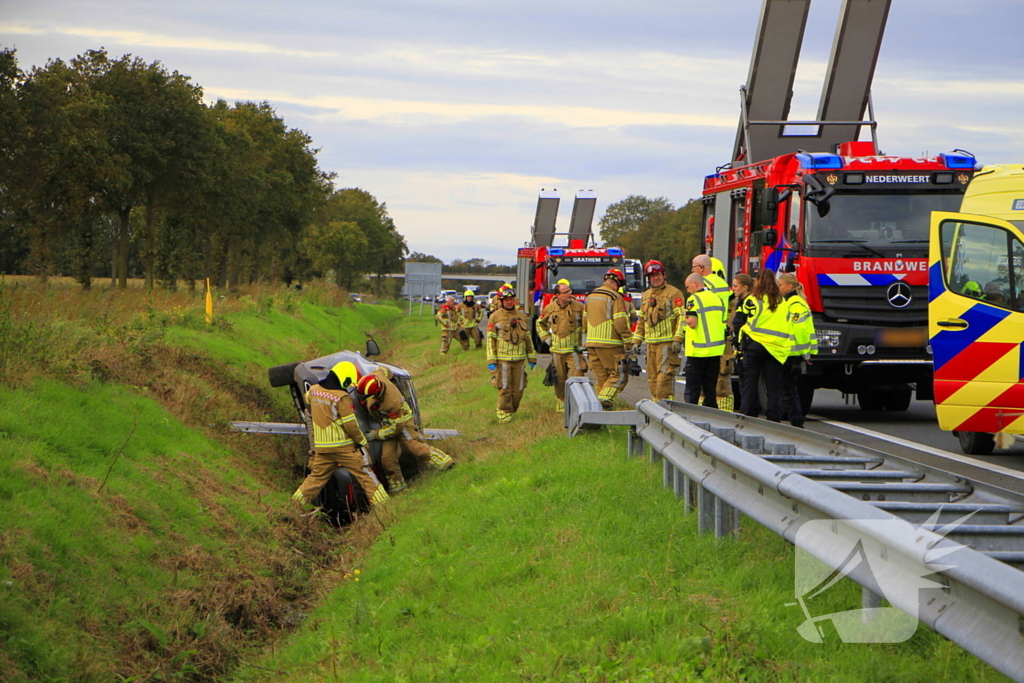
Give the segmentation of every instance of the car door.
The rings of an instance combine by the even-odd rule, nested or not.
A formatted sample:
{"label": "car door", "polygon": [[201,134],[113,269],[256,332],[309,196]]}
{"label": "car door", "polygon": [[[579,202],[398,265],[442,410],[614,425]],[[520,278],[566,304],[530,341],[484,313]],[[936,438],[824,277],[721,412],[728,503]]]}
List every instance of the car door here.
{"label": "car door", "polygon": [[1024,237],[1019,227],[995,217],[933,211],[931,223],[929,290],[929,333],[934,365],[935,403],[940,429],[970,432],[1024,432],[1024,384],[1022,380],[1024,345]]}

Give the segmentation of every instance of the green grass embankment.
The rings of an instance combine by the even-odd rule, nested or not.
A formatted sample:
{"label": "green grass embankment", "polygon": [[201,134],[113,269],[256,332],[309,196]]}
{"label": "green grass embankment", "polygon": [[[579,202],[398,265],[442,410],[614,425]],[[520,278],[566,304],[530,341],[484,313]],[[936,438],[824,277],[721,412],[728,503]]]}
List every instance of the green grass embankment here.
{"label": "green grass embankment", "polygon": [[0,601],[0,681],[120,681],[210,680],[237,664],[245,651],[295,622],[319,589],[315,568],[344,566],[337,530],[294,516],[289,497],[301,474],[306,448],[302,439],[234,434],[227,430],[228,420],[296,419],[287,390],[270,388],[265,368],[345,348],[362,348],[366,334],[385,329],[400,312],[391,306],[337,306],[341,299],[325,290],[262,290],[218,300],[215,325],[205,323],[202,298],[197,295],[106,291],[86,293],[50,288],[0,286]]}
{"label": "green grass embankment", "polygon": [[[393,336],[414,376],[434,427],[458,427],[465,435],[455,447],[461,463],[449,473],[424,476],[390,506],[381,535],[343,582],[294,634],[235,675],[234,683],[417,681],[830,681],[1004,681],[983,663],[923,627],[905,644],[806,643],[796,632],[804,614],[793,605],[794,550],[781,539],[745,518],[738,541],[697,534],[695,517],[685,515],[680,501],[661,485],[661,466],[626,458],[624,431],[603,431],[568,440],[552,409],[552,393],[534,372],[521,415],[510,425],[497,425],[493,415],[496,392],[489,387],[481,351],[453,351],[451,360],[438,358],[433,329],[402,322]],[[845,581],[824,596],[823,612],[860,608],[860,587]]]}

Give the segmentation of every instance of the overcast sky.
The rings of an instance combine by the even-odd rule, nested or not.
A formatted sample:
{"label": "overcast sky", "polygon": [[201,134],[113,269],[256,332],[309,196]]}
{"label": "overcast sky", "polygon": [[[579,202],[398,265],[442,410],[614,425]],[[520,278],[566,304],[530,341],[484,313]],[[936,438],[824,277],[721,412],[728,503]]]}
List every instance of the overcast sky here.
{"label": "overcast sky", "polygon": [[[0,45],[17,48],[22,69],[103,46],[116,57],[128,52],[186,74],[203,87],[207,100],[268,100],[289,125],[311,134],[323,168],[337,173],[337,187],[362,187],[384,202],[411,249],[446,259],[481,257],[497,263],[513,263],[515,249],[528,239],[539,189],[556,187],[562,197],[559,228],[567,228],[575,191],[584,188],[598,193],[598,219],[608,204],[632,194],[666,197],[677,206],[700,194],[703,177],[730,158],[739,115],[738,87],[745,81],[762,0],[676,0],[592,1],[390,0],[296,2],[193,0],[138,2],[102,0],[0,0]],[[1024,46],[1020,38],[1024,9],[1022,0],[894,0],[872,90],[881,148],[889,154],[919,155],[961,148],[974,152],[982,163],[1024,162]],[[806,33],[790,119],[814,118],[841,0],[814,0]]]}

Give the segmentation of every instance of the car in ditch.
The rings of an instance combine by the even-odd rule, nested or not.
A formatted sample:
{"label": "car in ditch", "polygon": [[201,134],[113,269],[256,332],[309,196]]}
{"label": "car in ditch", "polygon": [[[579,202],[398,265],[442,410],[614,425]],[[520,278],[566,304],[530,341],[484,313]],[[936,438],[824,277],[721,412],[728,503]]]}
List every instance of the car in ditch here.
{"label": "car in ditch", "polygon": [[[268,378],[272,387],[288,387],[301,423],[248,422],[238,421],[230,423],[234,430],[250,433],[281,434],[307,437],[310,453],[313,448],[310,409],[306,402],[306,394],[310,387],[322,381],[335,365],[344,361],[352,362],[361,376],[371,373],[384,365],[392,372],[392,381],[399,389],[413,412],[416,425],[422,425],[419,401],[411,374],[405,368],[372,360],[381,353],[375,340],[368,339],[365,354],[346,350],[313,359],[276,366],[268,369]],[[338,468],[315,502],[337,523],[347,523],[353,514],[368,508],[367,498],[355,478],[344,468]],[[348,390],[352,397],[358,424],[364,433],[379,428],[380,423],[372,419],[365,407],[358,401],[353,387]],[[387,489],[388,483],[381,464],[381,441],[370,441],[366,448],[377,478]],[[455,430],[445,429],[420,429],[426,440],[431,441],[455,437],[460,434]],[[419,470],[417,460],[404,454],[399,463],[407,480],[417,475]]]}

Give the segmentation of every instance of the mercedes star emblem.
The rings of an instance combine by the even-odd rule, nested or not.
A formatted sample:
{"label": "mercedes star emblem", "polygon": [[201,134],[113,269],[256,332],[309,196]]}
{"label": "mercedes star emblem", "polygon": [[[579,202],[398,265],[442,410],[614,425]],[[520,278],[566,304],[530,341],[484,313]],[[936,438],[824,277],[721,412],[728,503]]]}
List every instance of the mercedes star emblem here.
{"label": "mercedes star emblem", "polygon": [[887,300],[890,305],[895,308],[905,308],[911,301],[912,296],[910,286],[906,283],[901,281],[897,281],[888,287],[886,295]]}

